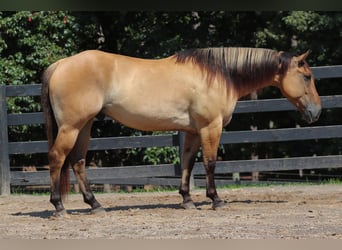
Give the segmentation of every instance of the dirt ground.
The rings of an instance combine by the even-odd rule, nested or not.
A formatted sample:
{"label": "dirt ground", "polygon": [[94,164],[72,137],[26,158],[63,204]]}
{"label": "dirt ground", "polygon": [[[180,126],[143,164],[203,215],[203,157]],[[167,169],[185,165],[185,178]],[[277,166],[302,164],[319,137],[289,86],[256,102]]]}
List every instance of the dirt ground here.
{"label": "dirt ground", "polygon": [[342,185],[309,185],[305,186],[287,186],[249,187],[234,189],[218,189],[219,195],[227,201],[227,207],[214,211],[203,190],[195,190],[191,193],[198,210],[184,210],[178,207],[182,197],[176,191],[170,192],[97,194],[96,196],[106,210],[106,213],[91,215],[80,194],[70,195],[64,204],[69,214],[68,218],[56,219],[51,217],[53,209],[48,196],[20,195],[0,196],[0,238],[5,239],[21,238],[26,239],[135,239],[282,239],[342,238]]}

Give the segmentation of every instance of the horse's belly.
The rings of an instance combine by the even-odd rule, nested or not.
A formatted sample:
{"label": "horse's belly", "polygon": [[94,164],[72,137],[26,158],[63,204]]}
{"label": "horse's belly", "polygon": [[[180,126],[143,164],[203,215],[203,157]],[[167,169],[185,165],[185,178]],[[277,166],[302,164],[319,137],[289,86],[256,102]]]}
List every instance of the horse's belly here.
{"label": "horse's belly", "polygon": [[154,108],[156,109],[151,108],[147,109],[142,107],[128,109],[119,105],[108,105],[103,109],[103,113],[115,120],[129,127],[140,130],[149,131],[155,131],[178,130],[187,130],[191,129],[191,123],[189,114],[187,112],[174,109],[164,109]]}

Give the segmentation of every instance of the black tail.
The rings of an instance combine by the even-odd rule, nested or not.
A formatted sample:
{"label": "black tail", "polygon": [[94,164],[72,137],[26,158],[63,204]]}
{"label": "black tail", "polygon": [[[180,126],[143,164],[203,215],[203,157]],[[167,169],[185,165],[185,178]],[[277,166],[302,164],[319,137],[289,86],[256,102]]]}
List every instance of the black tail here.
{"label": "black tail", "polygon": [[[49,151],[50,151],[54,144],[58,132],[58,128],[54,114],[51,104],[49,96],[49,85],[50,79],[58,64],[53,64],[45,70],[42,76],[42,81],[41,102],[42,106],[45,120],[45,128],[48,141]],[[64,162],[61,172],[60,179],[60,190],[63,197],[69,192],[70,188],[69,164],[68,158]]]}

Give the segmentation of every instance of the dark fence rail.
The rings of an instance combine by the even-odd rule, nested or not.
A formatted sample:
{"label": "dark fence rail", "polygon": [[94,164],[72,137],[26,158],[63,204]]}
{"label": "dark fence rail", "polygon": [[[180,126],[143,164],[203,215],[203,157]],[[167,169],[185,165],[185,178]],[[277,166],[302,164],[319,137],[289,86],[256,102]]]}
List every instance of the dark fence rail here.
{"label": "dark fence rail", "polygon": [[[48,149],[46,141],[8,142],[8,126],[40,124],[45,123],[42,112],[19,114],[7,114],[6,98],[17,96],[39,96],[41,91],[41,84],[32,85],[8,86],[0,85],[0,194],[10,194],[10,185],[49,185],[49,171],[28,172],[10,171],[9,155],[22,154],[46,153]],[[165,185],[179,185],[179,180],[171,177],[179,177],[181,173],[181,165],[163,164],[161,165],[148,165],[87,169],[88,178],[91,183],[100,183],[142,185],[146,184]],[[342,155],[332,155],[330,156],[304,157],[277,159],[243,160],[231,161],[221,161],[217,163],[216,174],[222,174],[240,172],[276,171],[302,169],[333,168],[342,167]],[[342,125],[331,125],[329,126],[322,126],[298,128],[273,129],[250,131],[239,131],[223,132],[220,144],[292,141],[315,139],[342,138]],[[131,148],[178,146],[182,143],[182,133],[170,135],[95,138],[91,139],[89,150],[97,150]],[[245,113],[266,112],[295,110],[295,107],[283,98],[262,100],[239,101],[234,113]],[[312,67],[316,79],[337,78],[342,78],[342,65],[334,66]],[[322,105],[324,109],[342,107],[342,95],[321,96]],[[203,167],[196,167],[201,164],[197,162],[194,171],[195,175],[205,175]],[[200,184],[202,180],[195,180]]]}

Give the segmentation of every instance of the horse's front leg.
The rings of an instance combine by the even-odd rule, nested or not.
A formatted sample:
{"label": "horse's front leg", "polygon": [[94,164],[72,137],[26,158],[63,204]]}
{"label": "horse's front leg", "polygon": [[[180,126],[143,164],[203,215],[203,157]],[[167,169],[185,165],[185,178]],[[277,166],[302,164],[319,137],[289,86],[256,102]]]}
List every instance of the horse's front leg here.
{"label": "horse's front leg", "polygon": [[182,160],[182,164],[183,168],[181,186],[180,184],[179,192],[182,196],[183,198],[183,202],[181,203],[181,207],[185,209],[194,209],[196,208],[191,198],[190,193],[190,188],[189,186],[191,173],[193,168],[198,150],[200,146],[200,138],[199,134],[192,134],[188,132],[185,135],[184,146],[184,150],[182,153],[183,155]]}
{"label": "horse's front leg", "polygon": [[200,133],[201,137],[202,148],[203,156],[203,161],[206,172],[206,194],[213,202],[212,206],[214,210],[215,209],[225,206],[225,202],[220,199],[217,193],[216,188],[214,177],[215,173],[216,161],[217,155],[217,151],[222,130],[222,122],[219,118],[207,126],[201,129]]}

